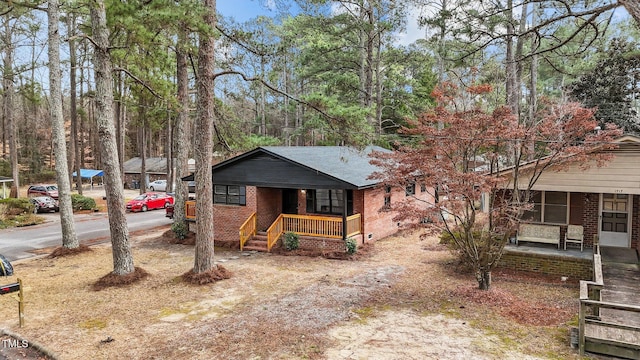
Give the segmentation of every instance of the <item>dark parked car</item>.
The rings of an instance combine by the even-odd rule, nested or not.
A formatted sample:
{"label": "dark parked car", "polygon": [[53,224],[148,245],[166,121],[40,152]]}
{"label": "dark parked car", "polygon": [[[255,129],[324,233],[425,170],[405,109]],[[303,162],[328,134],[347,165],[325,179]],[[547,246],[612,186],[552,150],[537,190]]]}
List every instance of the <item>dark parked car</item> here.
{"label": "dark parked car", "polygon": [[29,199],[34,206],[34,213],[51,212],[59,212],[59,206],[58,201],[53,198],[49,196],[36,196],[38,197],[33,197]]}
{"label": "dark parked car", "polygon": [[[174,205],[176,204],[171,204],[165,207],[165,217],[167,217],[171,219],[173,219],[174,215]],[[193,194],[189,194],[188,199],[189,200],[195,200],[195,195]],[[176,195],[173,193],[167,193],[168,195],[172,196]]]}
{"label": "dark parked car", "polygon": [[58,189],[56,185],[31,185],[27,191],[27,197],[42,196],[49,196],[57,200],[58,198]]}

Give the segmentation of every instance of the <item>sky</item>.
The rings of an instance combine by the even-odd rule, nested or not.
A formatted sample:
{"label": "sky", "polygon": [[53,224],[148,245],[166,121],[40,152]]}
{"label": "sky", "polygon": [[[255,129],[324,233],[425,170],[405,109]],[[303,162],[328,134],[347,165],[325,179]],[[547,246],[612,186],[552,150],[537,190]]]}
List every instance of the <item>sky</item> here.
{"label": "sky", "polygon": [[[235,22],[242,23],[261,15],[272,17],[279,15],[275,5],[275,0],[217,0],[217,12],[226,17],[230,17],[234,18]],[[409,17],[407,20],[406,31],[402,33],[397,34],[398,43],[401,45],[408,45],[419,39],[424,38],[425,34],[424,30],[419,28],[417,18],[419,11],[408,10]],[[289,11],[294,15],[297,8],[294,4]]]}
{"label": "sky", "polygon": [[276,16],[277,14],[273,5],[272,1],[264,0],[218,0],[216,4],[219,13],[226,17],[233,17],[236,22],[245,22],[250,19],[254,18],[259,15],[272,16]]}

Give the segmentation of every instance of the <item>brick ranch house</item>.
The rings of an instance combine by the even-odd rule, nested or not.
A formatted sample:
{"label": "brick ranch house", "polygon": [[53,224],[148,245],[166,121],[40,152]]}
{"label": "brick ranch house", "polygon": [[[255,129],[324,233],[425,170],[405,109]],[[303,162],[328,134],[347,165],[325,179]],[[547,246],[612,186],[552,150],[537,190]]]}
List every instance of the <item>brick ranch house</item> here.
{"label": "brick ranch house", "polygon": [[[507,246],[502,261],[505,266],[554,274],[570,272],[585,279],[590,278],[592,270],[590,262],[584,266],[576,265],[575,261],[582,263],[580,259],[565,255],[565,236],[570,225],[577,225],[583,232],[582,240],[585,251],[591,255],[595,240],[602,247],[615,247],[636,251],[640,250],[640,137],[626,135],[617,139],[618,148],[609,151],[615,156],[602,167],[592,166],[585,170],[581,169],[580,164],[570,165],[567,170],[556,171],[550,170],[543,173],[533,187],[534,193],[531,201],[534,205],[533,210],[528,213],[522,223],[545,225],[560,228],[556,255],[540,256],[512,251]],[[566,247],[576,249],[581,252],[580,244],[571,243]],[[521,174],[520,184],[525,184],[530,180]],[[556,249],[555,245],[546,244],[542,246]]]}
{"label": "brick ranch house", "polygon": [[[395,213],[388,209],[392,202],[403,200],[407,197],[425,198],[429,196],[427,190],[413,184],[401,189],[390,188],[368,178],[377,168],[369,163],[371,151],[389,151],[382,148],[370,146],[362,150],[337,146],[285,147],[266,146],[257,148],[212,166],[214,210],[214,241],[227,243],[232,242],[238,243],[241,249],[269,250],[274,246],[279,246],[283,233],[290,232],[300,234],[300,248],[334,251],[345,251],[345,239],[352,238],[359,244],[377,240],[396,233],[401,224],[393,220]],[[195,220],[195,202],[186,201],[187,219]],[[193,175],[181,180],[192,181]]]}

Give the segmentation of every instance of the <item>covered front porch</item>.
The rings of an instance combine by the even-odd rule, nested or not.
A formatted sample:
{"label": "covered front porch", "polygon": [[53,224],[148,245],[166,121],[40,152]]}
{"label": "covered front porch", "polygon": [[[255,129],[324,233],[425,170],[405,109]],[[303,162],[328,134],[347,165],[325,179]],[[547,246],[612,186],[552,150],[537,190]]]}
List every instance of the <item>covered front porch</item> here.
{"label": "covered front porch", "polygon": [[[353,191],[344,189],[289,189],[247,186],[244,191],[246,198],[244,207],[225,205],[214,205],[214,220],[217,225],[214,230],[219,235],[224,230],[238,235],[239,246],[242,251],[247,247],[252,250],[269,251],[277,245],[283,234],[290,232],[301,236],[301,245],[311,248],[317,248],[313,243],[336,250],[345,246],[345,239],[354,238],[358,243],[362,243],[363,217],[360,212],[354,213]],[[196,201],[185,201],[185,218],[193,223],[196,219]],[[356,204],[356,209],[361,209],[360,205]],[[220,235],[215,239],[220,241]],[[249,209],[251,213],[246,215]]]}
{"label": "covered front porch", "polygon": [[243,223],[239,230],[240,242],[240,250],[243,251],[248,242],[252,241],[252,248],[266,248],[266,251],[270,251],[278,242],[285,233],[294,233],[300,236],[315,238],[320,241],[345,240],[349,238],[361,236],[362,232],[362,219],[360,214],[354,214],[346,217],[330,216],[325,216],[309,214],[302,215],[292,214],[280,214],[266,231],[259,233],[257,229],[257,217],[255,212]]}

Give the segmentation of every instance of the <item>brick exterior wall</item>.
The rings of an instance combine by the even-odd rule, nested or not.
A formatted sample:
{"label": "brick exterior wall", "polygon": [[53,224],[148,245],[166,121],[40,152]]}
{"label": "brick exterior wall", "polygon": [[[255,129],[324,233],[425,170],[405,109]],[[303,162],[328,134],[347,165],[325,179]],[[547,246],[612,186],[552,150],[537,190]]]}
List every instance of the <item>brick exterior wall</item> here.
{"label": "brick exterior wall", "polygon": [[[403,224],[392,219],[397,216],[397,212],[384,209],[385,187],[375,187],[377,188],[363,190],[361,194],[363,204],[363,208],[362,212],[364,221],[363,232],[364,241],[371,242],[381,239],[394,234],[400,230]],[[411,197],[407,197],[404,188],[392,188],[390,194],[391,206],[400,202],[415,200]],[[422,192],[419,184],[416,184],[415,197],[433,203],[433,198],[427,191]],[[356,196],[354,191],[354,210],[356,209],[355,204]]]}
{"label": "brick exterior wall", "polygon": [[301,249],[310,250],[319,250],[329,252],[346,252],[346,247],[345,242],[341,239],[330,239],[301,236],[299,239],[299,245]]}
{"label": "brick exterior wall", "polygon": [[593,264],[592,260],[576,258],[571,258],[563,256],[544,255],[538,254],[515,252],[511,252],[506,249],[497,266],[509,269],[547,274],[548,275],[565,276],[573,280],[592,280],[593,274]]}
{"label": "brick exterior wall", "polygon": [[[246,206],[214,205],[214,240],[227,242],[239,240],[238,232],[240,227],[253,211],[257,212],[257,231],[263,231],[268,228],[282,211],[282,190],[271,188],[258,188],[251,186],[246,186]],[[353,191],[353,211],[362,215],[363,236],[356,236],[358,244],[375,241],[396,233],[400,228],[397,222],[392,219],[397,215],[394,211],[383,210],[384,205],[385,191],[383,187]],[[344,251],[344,244],[343,240],[311,239],[301,240],[301,247],[309,246],[329,251]],[[391,192],[391,203],[407,200],[404,188],[394,188]],[[306,214],[306,193],[298,189],[298,214]],[[428,192],[421,192],[419,184],[416,188],[416,197],[423,197],[428,196]]]}
{"label": "brick exterior wall", "polygon": [[[391,235],[397,232],[399,228],[397,223],[393,221],[393,217],[396,215],[394,211],[384,210],[384,202],[385,192],[384,188],[380,187],[360,191],[360,197],[362,200],[363,231],[365,242],[372,242]],[[399,200],[400,196],[405,197],[404,192],[391,190],[391,202]]]}
{"label": "brick exterior wall", "polygon": [[226,205],[214,204],[213,209],[214,233],[214,241],[221,241],[226,242],[239,241],[239,229],[240,227],[256,209],[257,199],[257,188],[252,186],[246,186],[246,206]]}
{"label": "brick exterior wall", "polygon": [[[582,210],[581,223],[579,223],[583,226],[584,242],[584,248],[592,248],[593,244],[594,236],[598,234],[600,218],[600,194],[596,193],[583,193],[580,197],[582,202],[581,206]],[[633,205],[631,227],[631,247],[640,251],[640,195],[632,195],[633,199]],[[561,225],[561,247],[562,247],[567,227],[566,225]]]}
{"label": "brick exterior wall", "polygon": [[599,211],[599,194],[593,193],[588,193],[583,196],[583,217],[582,222],[583,228],[584,244],[585,248],[589,248],[593,247],[594,236],[598,234],[599,220],[600,216]]}
{"label": "brick exterior wall", "polygon": [[274,188],[265,188],[261,187],[256,190],[257,221],[257,231],[266,231],[276,219],[282,211],[282,190]]}

